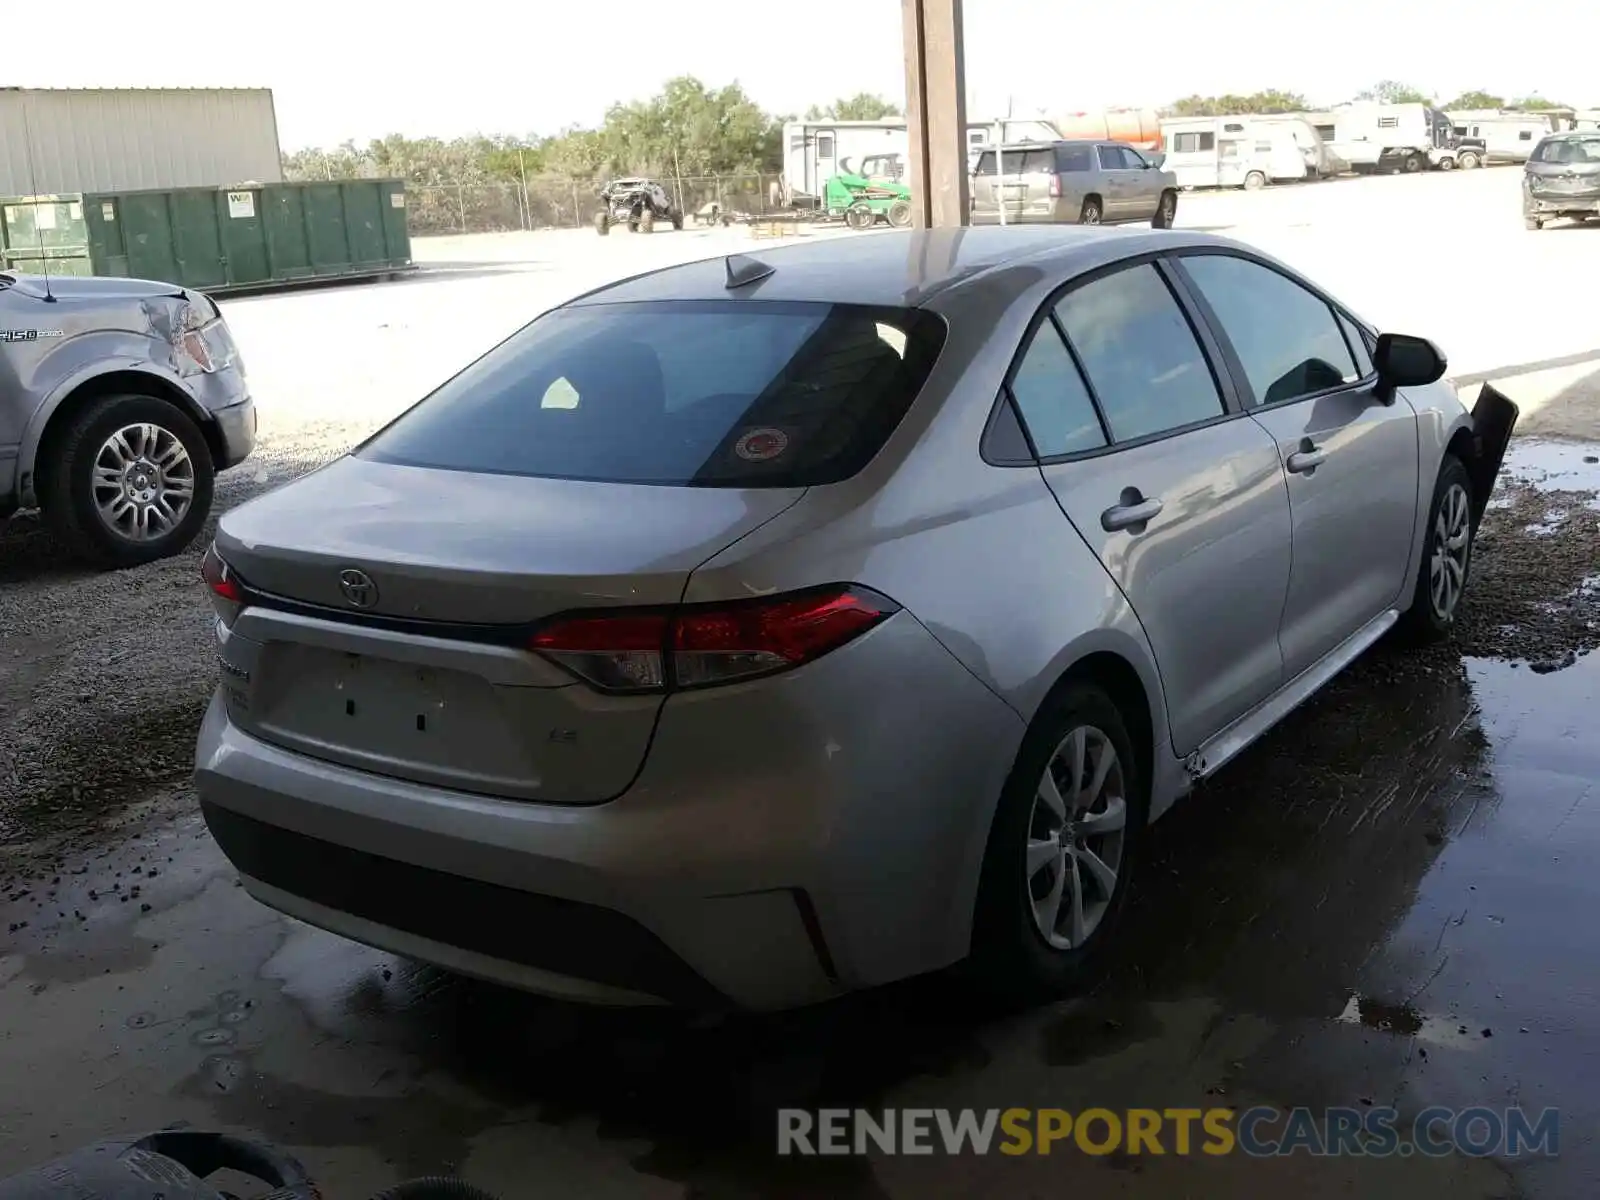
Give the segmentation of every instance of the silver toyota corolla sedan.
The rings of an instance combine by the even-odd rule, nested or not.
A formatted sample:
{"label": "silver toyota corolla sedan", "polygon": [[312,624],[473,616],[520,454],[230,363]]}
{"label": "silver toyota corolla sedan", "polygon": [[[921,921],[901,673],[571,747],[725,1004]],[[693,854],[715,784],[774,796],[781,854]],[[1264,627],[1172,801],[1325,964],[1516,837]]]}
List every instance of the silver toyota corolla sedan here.
{"label": "silver toyota corolla sedan", "polygon": [[1147,825],[1395,626],[1424,639],[1449,633],[1469,572],[1473,539],[1517,412],[1490,389],[1470,414],[1442,378],[1445,361],[1427,340],[1378,332],[1286,266],[1220,237],[1162,231],[997,229],[877,234],[678,266],[609,285],[535,320],[337,462],[226,514],[203,569],[216,607],[221,682],[199,733],[197,783],[207,824],[254,897],[356,941],[537,992],[603,1002],[784,1008],[968,960],[986,981],[1045,996],[1080,984],[1116,928]]}

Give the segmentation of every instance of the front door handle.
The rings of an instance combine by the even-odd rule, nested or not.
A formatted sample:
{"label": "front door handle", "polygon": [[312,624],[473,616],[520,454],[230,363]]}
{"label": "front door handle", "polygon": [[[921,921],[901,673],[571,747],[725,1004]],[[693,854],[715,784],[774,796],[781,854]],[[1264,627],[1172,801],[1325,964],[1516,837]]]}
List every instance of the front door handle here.
{"label": "front door handle", "polygon": [[1136,533],[1143,532],[1143,526],[1162,512],[1163,504],[1159,499],[1146,499],[1135,489],[1125,489],[1119,504],[1104,511],[1101,517],[1102,528],[1107,532],[1130,530]]}
{"label": "front door handle", "polygon": [[1288,456],[1285,467],[1292,473],[1311,473],[1326,460],[1326,452],[1312,442],[1308,437],[1301,441],[1300,449]]}

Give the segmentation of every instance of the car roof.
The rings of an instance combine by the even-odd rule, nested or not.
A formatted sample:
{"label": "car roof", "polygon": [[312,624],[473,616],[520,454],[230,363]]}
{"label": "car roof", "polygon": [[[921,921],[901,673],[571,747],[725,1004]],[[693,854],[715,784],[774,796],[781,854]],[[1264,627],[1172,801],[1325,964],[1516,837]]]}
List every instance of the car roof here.
{"label": "car roof", "polygon": [[753,247],[741,254],[773,268],[769,276],[734,291],[727,288],[726,256],[667,267],[610,284],[571,300],[569,306],[674,300],[757,299],[796,302],[852,303],[891,307],[918,306],[936,294],[968,284],[990,270],[1026,260],[1064,279],[1112,261],[1156,250],[1208,245],[1237,248],[1238,244],[1213,235],[1183,231],[1066,226],[987,226],[975,228],[920,230],[844,235],[775,248]]}
{"label": "car roof", "polygon": [[1054,139],[1042,140],[1038,139],[983,145],[974,149],[986,150],[1003,149],[1003,150],[1060,147],[1093,146],[1107,144],[1121,145],[1126,144],[1112,139],[1073,138],[1071,139]]}

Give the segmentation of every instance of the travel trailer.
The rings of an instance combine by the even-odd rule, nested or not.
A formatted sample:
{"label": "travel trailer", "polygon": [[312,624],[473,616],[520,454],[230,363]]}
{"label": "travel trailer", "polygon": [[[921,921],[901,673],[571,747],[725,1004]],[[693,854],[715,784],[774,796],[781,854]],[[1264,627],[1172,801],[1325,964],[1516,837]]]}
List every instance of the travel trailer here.
{"label": "travel trailer", "polygon": [[1558,129],[1558,122],[1548,115],[1539,113],[1524,113],[1489,110],[1485,111],[1453,111],[1447,114],[1457,136],[1483,139],[1490,162],[1519,163],[1527,161],[1533,149],[1541,139]]}
{"label": "travel trailer", "polygon": [[1231,116],[1167,118],[1160,125],[1167,164],[1184,187],[1258,187],[1267,183],[1312,180],[1342,173],[1347,165],[1327,147],[1310,122],[1297,115],[1240,114]]}
{"label": "travel trailer", "polygon": [[1331,127],[1326,138],[1308,114],[1298,113],[1281,114],[1256,114],[1252,119],[1260,123],[1284,126],[1290,131],[1306,162],[1318,178],[1330,178],[1346,173],[1350,166],[1327,145],[1332,133]]}
{"label": "travel trailer", "polygon": [[1374,102],[1357,102],[1333,109],[1334,131],[1331,148],[1357,172],[1399,171],[1417,172],[1438,164],[1444,156],[1454,165],[1456,136],[1449,118],[1438,109],[1422,103],[1386,104]]}
{"label": "travel trailer", "polygon": [[[783,126],[784,156],[783,188],[785,203],[806,206],[818,205],[828,179],[842,172],[903,182],[910,160],[908,131],[903,117],[869,121],[792,121]],[[967,147],[973,156],[992,140],[1053,140],[1058,134],[1046,121],[1020,120],[1002,122],[968,122]]]}
{"label": "travel trailer", "polygon": [[1167,118],[1159,123],[1166,168],[1174,174],[1179,185],[1185,189],[1242,187],[1257,188],[1273,182],[1305,179],[1312,170],[1287,126],[1261,123],[1247,116]]}

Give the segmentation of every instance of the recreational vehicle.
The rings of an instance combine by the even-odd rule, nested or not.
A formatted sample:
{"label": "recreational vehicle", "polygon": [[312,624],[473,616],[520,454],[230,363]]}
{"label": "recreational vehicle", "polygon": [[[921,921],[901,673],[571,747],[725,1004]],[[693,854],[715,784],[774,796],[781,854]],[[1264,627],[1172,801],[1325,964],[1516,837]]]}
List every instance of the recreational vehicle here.
{"label": "recreational vehicle", "polygon": [[1337,173],[1342,164],[1328,152],[1310,123],[1298,118],[1239,115],[1235,116],[1168,118],[1160,123],[1167,164],[1184,188],[1205,187],[1258,187],[1273,182],[1300,181]]}
{"label": "recreational vehicle", "polygon": [[1512,163],[1526,162],[1532,151],[1542,138],[1557,130],[1557,123],[1545,114],[1492,111],[1453,111],[1447,114],[1458,137],[1483,139],[1489,162]]}
{"label": "recreational vehicle", "polygon": [[[784,126],[784,161],[783,186],[788,204],[817,205],[828,179],[843,172],[902,181],[910,161],[908,129],[903,117],[868,121],[791,121]],[[1028,120],[1002,123],[968,122],[967,147],[972,156],[997,137],[1008,139],[1054,139],[1055,129],[1042,121]]]}
{"label": "recreational vehicle", "polygon": [[1260,123],[1284,126],[1290,131],[1307,164],[1318,178],[1331,178],[1345,173],[1350,166],[1328,146],[1333,130],[1325,137],[1308,114],[1300,113],[1281,114],[1258,114],[1252,118]]}
{"label": "recreational vehicle", "polygon": [[1197,188],[1262,187],[1278,178],[1302,178],[1307,168],[1290,136],[1280,129],[1274,138],[1272,129],[1258,125],[1244,117],[1168,118],[1159,123],[1167,169],[1173,173],[1179,186],[1187,190]]}
{"label": "recreational vehicle", "polygon": [[1449,118],[1437,108],[1421,103],[1391,104],[1356,102],[1333,110],[1334,126],[1333,150],[1358,172],[1396,171],[1417,172],[1439,164],[1447,157],[1454,167],[1457,139]]}

